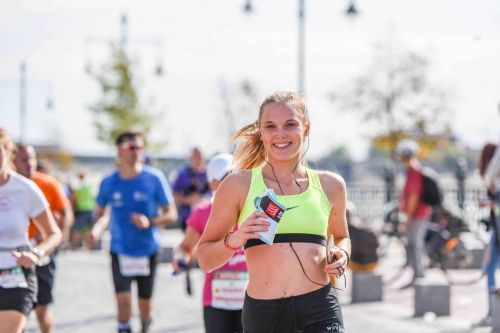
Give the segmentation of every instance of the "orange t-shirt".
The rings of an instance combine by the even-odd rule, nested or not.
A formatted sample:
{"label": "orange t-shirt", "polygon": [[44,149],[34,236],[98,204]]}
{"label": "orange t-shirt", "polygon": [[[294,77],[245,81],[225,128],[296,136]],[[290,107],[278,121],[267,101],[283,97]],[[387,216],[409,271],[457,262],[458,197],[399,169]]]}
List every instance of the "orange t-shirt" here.
{"label": "orange t-shirt", "polygon": [[[50,209],[59,225],[60,225],[62,216],[61,217],[61,213],[66,206],[69,205],[69,201],[63,191],[61,186],[58,181],[54,178],[48,175],[39,172],[35,172],[32,179],[41,190],[43,193],[49,204]],[[29,226],[28,234],[30,239],[36,238],[39,232],[35,224],[31,222]]]}

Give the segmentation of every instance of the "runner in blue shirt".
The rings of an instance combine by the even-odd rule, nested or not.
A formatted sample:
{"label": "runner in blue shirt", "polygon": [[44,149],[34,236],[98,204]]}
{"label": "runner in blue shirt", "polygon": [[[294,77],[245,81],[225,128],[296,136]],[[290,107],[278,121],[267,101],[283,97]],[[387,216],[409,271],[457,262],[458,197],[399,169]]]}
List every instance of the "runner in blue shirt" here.
{"label": "runner in blue shirt", "polygon": [[[118,308],[118,333],[128,333],[132,332],[130,324],[131,312],[131,297],[130,293],[132,281],[137,281],[138,297],[138,304],[142,326],[141,333],[147,333],[152,319],[152,305],[151,301],[159,247],[159,236],[158,225],[175,222],[177,218],[177,213],[169,186],[163,174],[158,169],[143,165],[144,155],[144,136],[140,133],[126,132],[119,135],[116,141],[118,156],[118,169],[102,181],[96,201],[97,205],[95,216],[96,221],[89,238],[91,245],[99,238],[110,220],[111,243],[110,247],[113,278]],[[105,218],[106,207],[110,210],[110,219]]]}

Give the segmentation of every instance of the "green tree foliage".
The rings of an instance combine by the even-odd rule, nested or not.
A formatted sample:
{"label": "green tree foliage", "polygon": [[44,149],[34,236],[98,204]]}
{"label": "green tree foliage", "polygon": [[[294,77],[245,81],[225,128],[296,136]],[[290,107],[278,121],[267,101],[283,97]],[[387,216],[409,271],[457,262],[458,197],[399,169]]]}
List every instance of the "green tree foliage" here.
{"label": "green tree foliage", "polygon": [[112,47],[112,57],[110,63],[104,65],[100,73],[91,73],[91,76],[95,78],[100,86],[101,95],[98,101],[90,107],[95,116],[94,123],[97,133],[98,139],[103,142],[113,145],[116,137],[120,132],[131,130],[142,132],[148,138],[152,128],[154,117],[144,109],[140,102],[138,94],[137,84],[134,80],[131,61],[121,48]]}

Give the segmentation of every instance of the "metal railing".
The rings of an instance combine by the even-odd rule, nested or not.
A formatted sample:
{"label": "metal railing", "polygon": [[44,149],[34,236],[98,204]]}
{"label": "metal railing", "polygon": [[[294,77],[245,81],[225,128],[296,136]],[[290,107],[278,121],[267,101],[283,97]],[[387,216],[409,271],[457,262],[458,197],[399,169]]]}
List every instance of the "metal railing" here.
{"label": "metal railing", "polygon": [[[380,226],[383,222],[384,208],[386,204],[386,191],[382,183],[380,186],[351,185],[347,187],[348,193],[348,200],[353,202],[356,207],[356,214],[366,223],[375,227]],[[478,204],[479,200],[486,197],[484,189],[477,187],[469,187],[465,189],[465,198],[463,211],[459,206],[457,187],[449,186],[442,189],[444,197],[444,206],[463,218],[471,230],[477,230],[479,227],[479,220],[489,215],[488,208],[480,208]],[[397,192],[396,195],[392,195],[393,198],[398,198]]]}

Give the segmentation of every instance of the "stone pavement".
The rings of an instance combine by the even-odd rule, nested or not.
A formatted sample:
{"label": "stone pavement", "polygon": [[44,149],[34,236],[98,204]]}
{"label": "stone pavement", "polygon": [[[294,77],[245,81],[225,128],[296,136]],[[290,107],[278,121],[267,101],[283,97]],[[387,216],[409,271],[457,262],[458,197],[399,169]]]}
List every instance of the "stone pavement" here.
{"label": "stone pavement", "polygon": [[[485,279],[472,286],[453,286],[451,290],[451,316],[437,318],[430,313],[423,318],[413,318],[413,289],[397,290],[406,280],[407,276],[403,275],[395,284],[385,288],[383,302],[350,304],[349,289],[338,293],[343,306],[344,318],[347,332],[355,332],[369,333],[373,332],[438,333],[484,333],[492,331],[487,328],[471,330],[471,324],[482,316],[486,310],[486,294]],[[109,263],[110,259],[105,251],[83,251],[63,252],[59,255],[55,295],[56,303],[52,306],[55,319],[55,332],[87,333],[100,333],[115,332],[115,307]],[[201,303],[201,289],[203,274],[198,270],[192,270],[192,279],[194,286],[194,297],[186,296],[184,275],[172,276],[170,264],[161,264],[158,269],[154,305],[154,320],[152,332],[172,332],[203,333],[203,321]],[[163,233],[162,242],[164,246],[173,246],[182,238],[179,230],[168,230]],[[32,313],[25,332],[38,332],[35,318]],[[396,269],[392,264],[386,263],[381,266],[387,276],[394,276]],[[460,278],[468,279],[479,274],[478,269],[460,272]],[[428,276],[437,279],[442,278],[441,272],[431,271]],[[139,321],[136,315],[132,323],[136,331],[139,326]],[[137,310],[134,303],[134,314]],[[348,275],[348,289],[350,279]]]}

